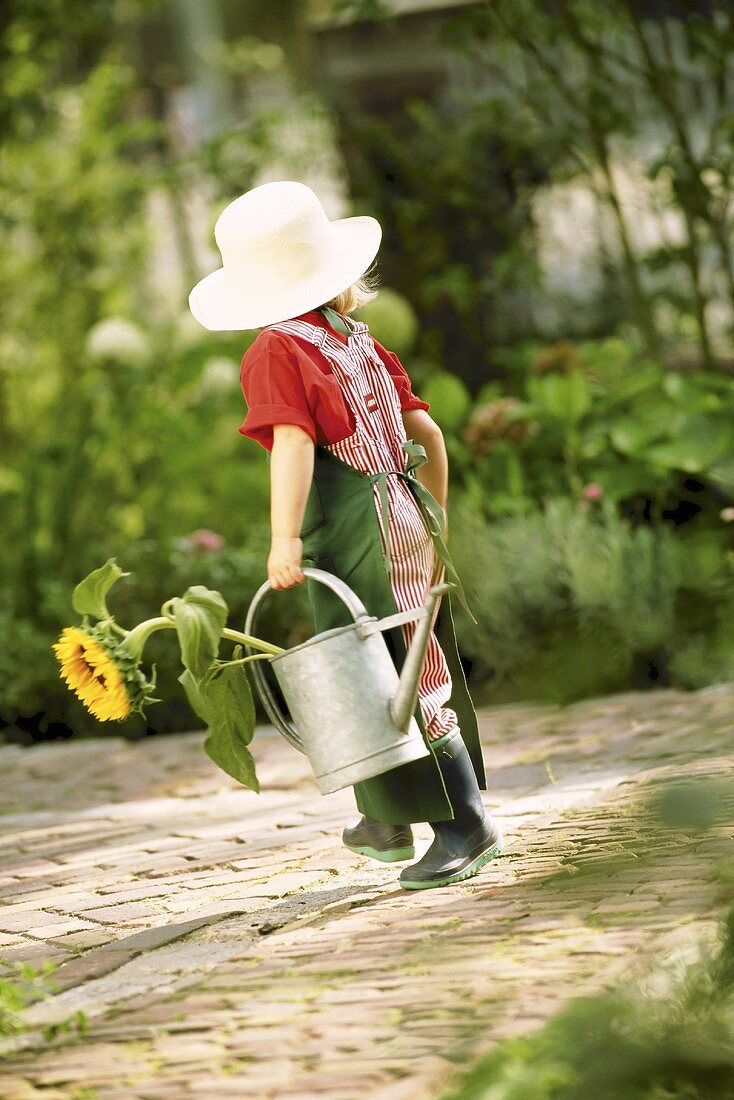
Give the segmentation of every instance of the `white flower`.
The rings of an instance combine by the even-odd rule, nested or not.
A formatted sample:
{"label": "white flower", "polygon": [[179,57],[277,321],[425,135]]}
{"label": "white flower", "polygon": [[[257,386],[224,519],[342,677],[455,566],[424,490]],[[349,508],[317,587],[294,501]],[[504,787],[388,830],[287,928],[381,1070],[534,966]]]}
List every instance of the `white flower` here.
{"label": "white flower", "polygon": [[197,389],[200,395],[208,395],[227,394],[239,384],[238,364],[232,359],[222,356],[215,356],[206,360],[199,381]]}
{"label": "white flower", "polygon": [[149,342],[144,332],[131,321],[121,317],[112,317],[101,320],[88,331],[86,345],[87,352],[93,359],[108,359],[118,362],[138,364],[147,360],[149,353]]}

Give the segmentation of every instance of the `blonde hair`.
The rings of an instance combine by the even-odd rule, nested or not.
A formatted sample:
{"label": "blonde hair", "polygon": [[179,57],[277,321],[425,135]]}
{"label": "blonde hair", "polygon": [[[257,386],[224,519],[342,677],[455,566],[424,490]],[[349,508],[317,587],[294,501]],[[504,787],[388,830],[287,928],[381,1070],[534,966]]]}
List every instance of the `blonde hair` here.
{"label": "blonde hair", "polygon": [[[317,308],[329,307],[341,314],[351,313],[367,303],[377,297],[379,282],[379,276],[373,271],[369,270],[345,290]],[[259,326],[258,331],[263,331],[263,327]]]}
{"label": "blonde hair", "polygon": [[350,286],[332,299],[323,304],[341,314],[347,314],[352,312],[376,298],[378,289],[378,277],[375,273],[368,271]]}

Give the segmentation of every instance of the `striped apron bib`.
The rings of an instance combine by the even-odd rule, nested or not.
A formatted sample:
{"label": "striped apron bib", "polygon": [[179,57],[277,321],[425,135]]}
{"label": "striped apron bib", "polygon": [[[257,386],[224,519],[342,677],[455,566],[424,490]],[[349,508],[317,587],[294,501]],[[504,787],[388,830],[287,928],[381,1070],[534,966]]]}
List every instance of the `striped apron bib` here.
{"label": "striped apron bib", "polygon": [[[366,324],[347,318],[352,331],[346,346],[324,329],[301,320],[279,322],[266,327],[310,341],[327,357],[355,420],[355,432],[347,438],[324,446],[342,461],[367,474],[385,471],[387,476],[374,484],[374,498],[383,550],[388,555],[390,583],[397,608],[402,611],[425,604],[432,583],[440,579],[435,548],[415,499],[402,477],[388,475],[405,471],[408,456],[401,446],[407,440],[397,390],[389,372],[376,351]],[[418,699],[429,739],[434,741],[458,726],[456,712],[444,705],[451,696],[452,682],[445,656],[432,630],[419,685]],[[412,621],[401,626],[406,646],[410,645],[416,626]]]}

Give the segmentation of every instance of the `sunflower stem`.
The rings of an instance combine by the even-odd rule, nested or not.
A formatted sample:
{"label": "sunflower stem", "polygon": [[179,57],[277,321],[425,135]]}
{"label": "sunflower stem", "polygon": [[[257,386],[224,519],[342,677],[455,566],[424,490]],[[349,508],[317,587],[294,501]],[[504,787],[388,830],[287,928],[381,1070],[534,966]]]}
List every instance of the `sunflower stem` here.
{"label": "sunflower stem", "polygon": [[[124,641],[124,645],[130,656],[137,660],[141,658],[143,649],[149,637],[158,630],[165,629],[176,629],[176,624],[174,620],[164,615],[149,619],[139,624],[126,634]],[[253,648],[260,650],[263,656],[273,656],[284,652],[283,648],[266,642],[258,638],[225,627],[222,632],[222,637],[228,640],[248,645]]]}
{"label": "sunflower stem", "polygon": [[272,655],[264,652],[262,653],[253,654],[246,657],[234,660],[220,662],[221,665],[231,666],[242,665],[249,662],[266,659],[269,659]]}
{"label": "sunflower stem", "polygon": [[126,634],[124,645],[130,656],[137,660],[141,658],[143,649],[149,637],[158,630],[165,629],[175,629],[175,624],[173,620],[164,616],[157,616],[139,624]]}
{"label": "sunflower stem", "polygon": [[284,652],[284,648],[266,642],[262,640],[229,628],[224,628],[221,636],[225,639],[245,644],[260,650],[267,655],[277,655]]}

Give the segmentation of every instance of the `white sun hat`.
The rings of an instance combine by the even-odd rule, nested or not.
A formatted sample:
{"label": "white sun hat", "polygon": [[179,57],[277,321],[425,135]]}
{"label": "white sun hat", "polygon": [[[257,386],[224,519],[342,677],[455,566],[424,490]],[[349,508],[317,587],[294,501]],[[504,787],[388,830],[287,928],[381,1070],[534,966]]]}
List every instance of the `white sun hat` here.
{"label": "white sun hat", "polygon": [[330,221],[316,194],[307,185],[292,181],[276,181],[257,186],[231,202],[219,215],[213,231],[224,265],[198,282],[189,294],[189,305],[194,318],[208,330],[244,330],[258,328],[294,317],[321,306],[352,285],[368,269],[377,254],[382,234],[380,223],[371,216],[357,216]]}

